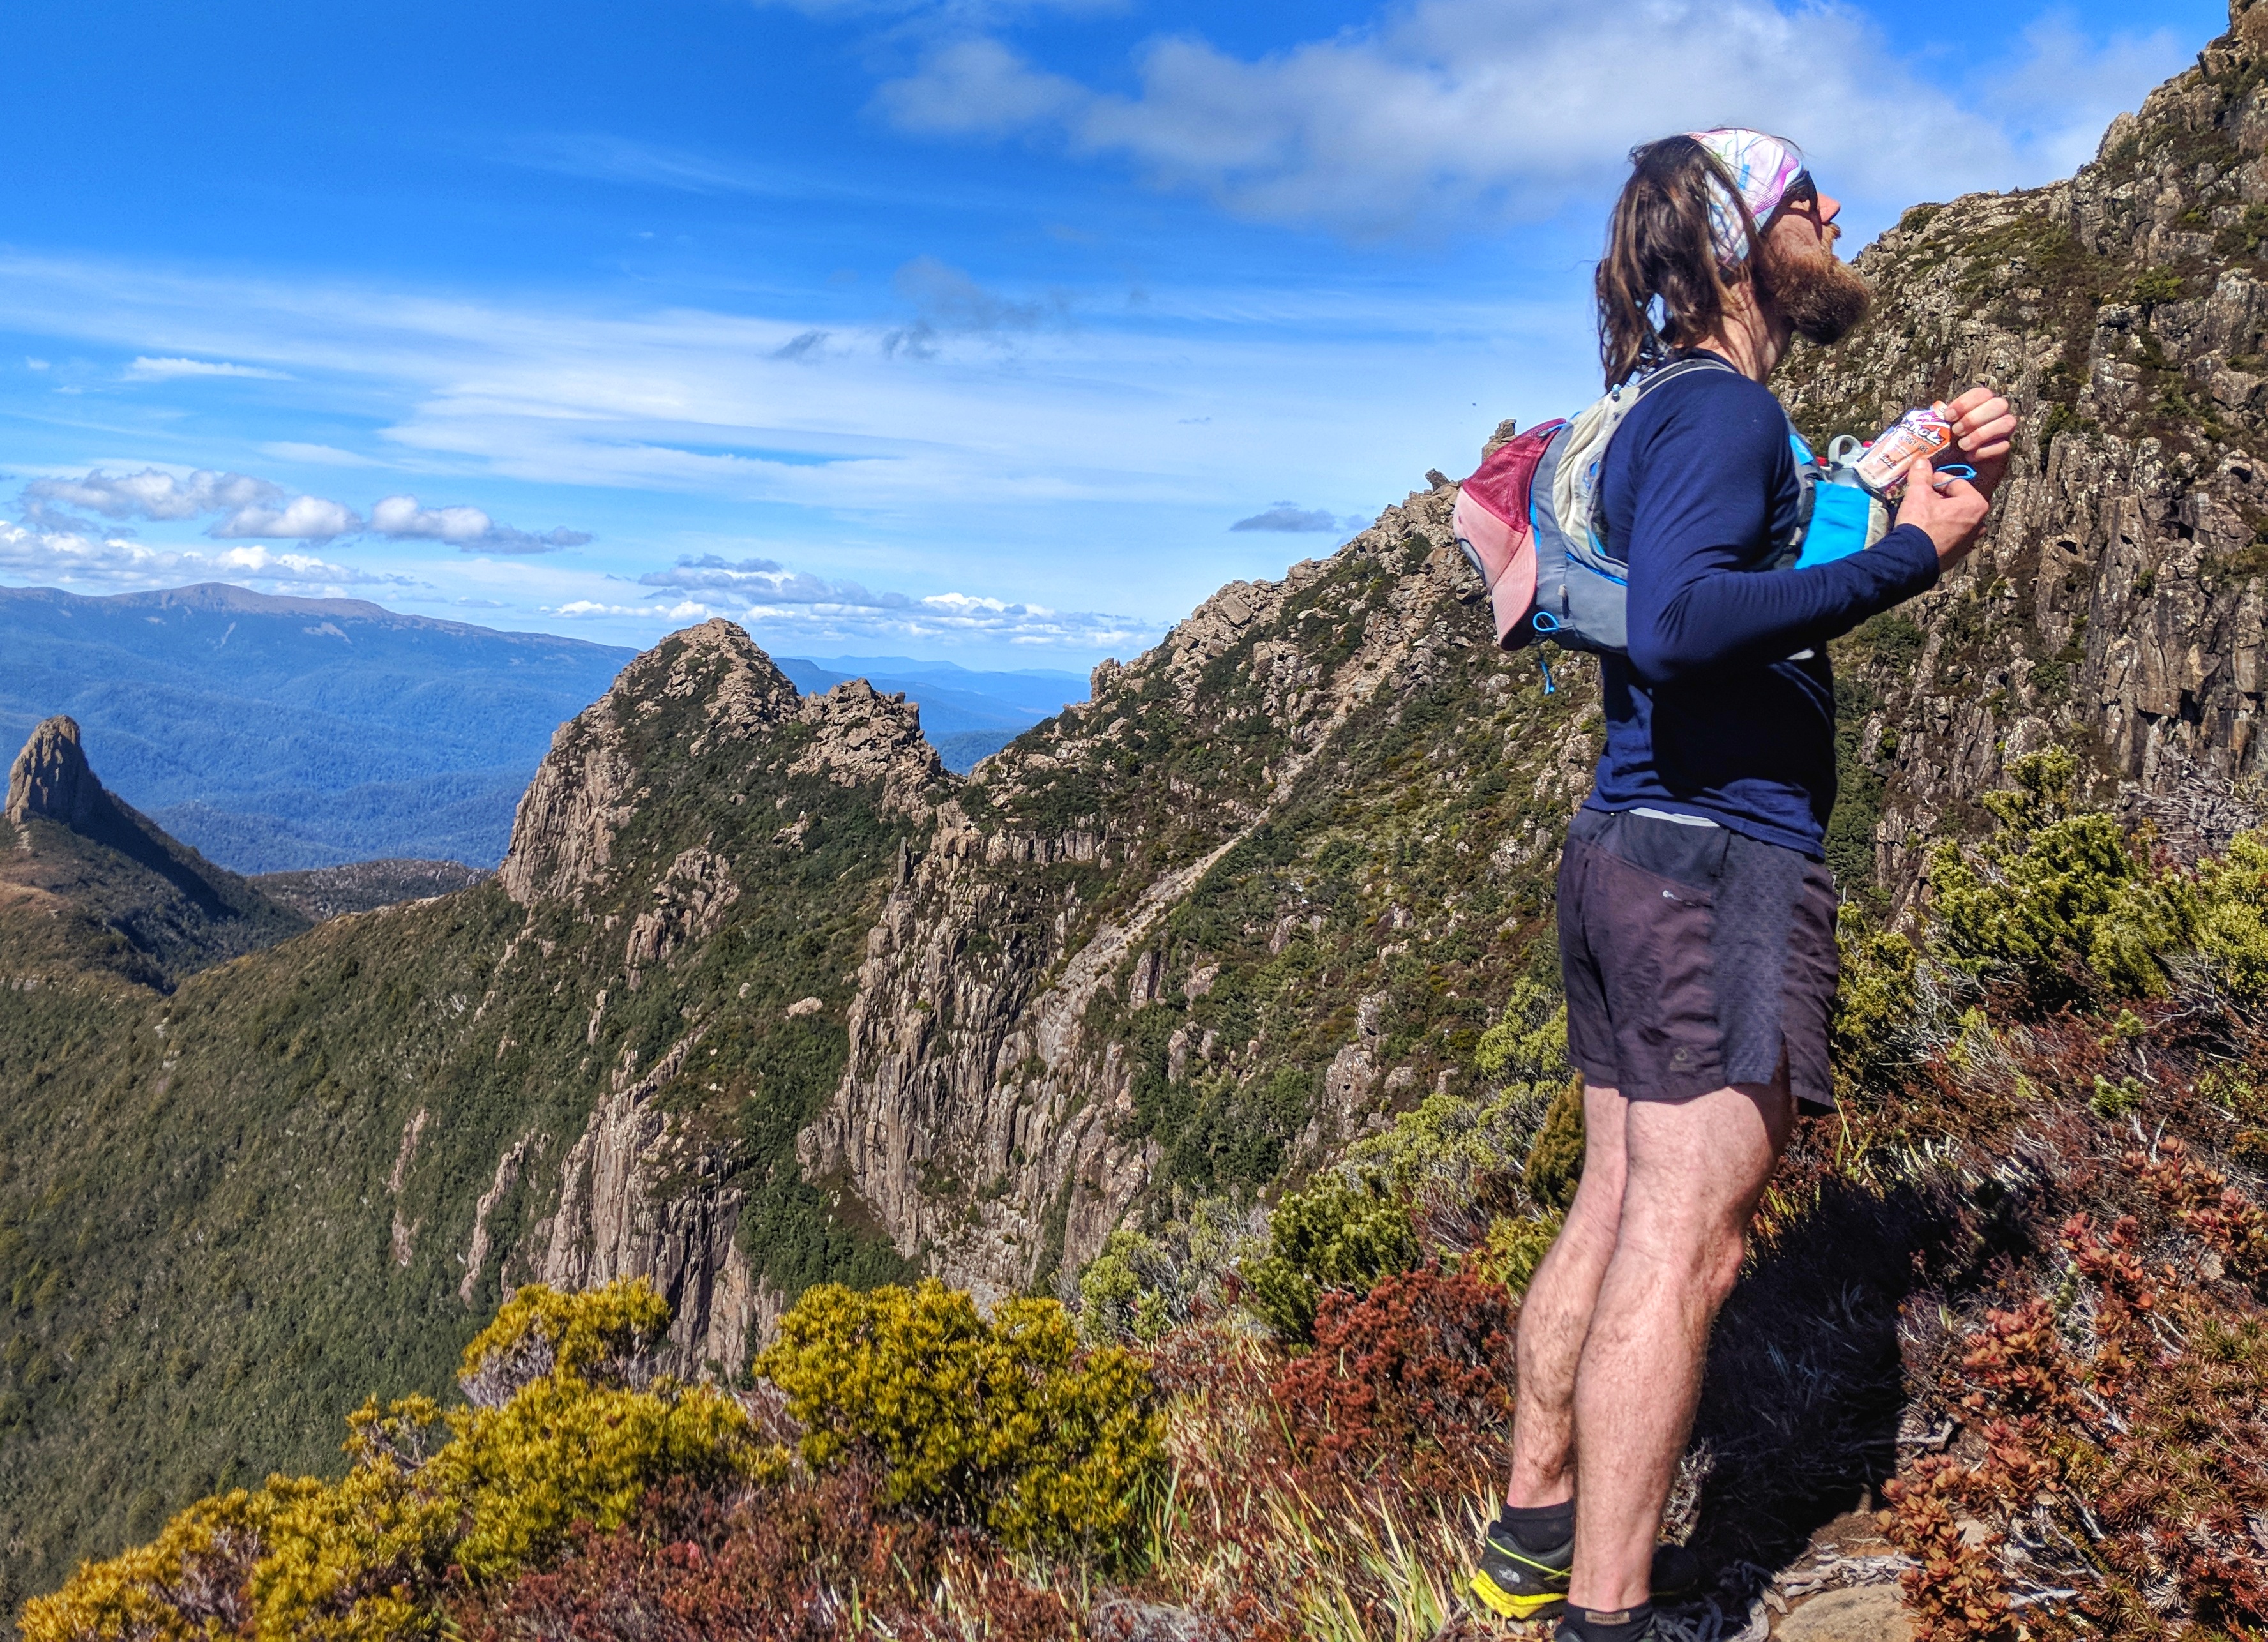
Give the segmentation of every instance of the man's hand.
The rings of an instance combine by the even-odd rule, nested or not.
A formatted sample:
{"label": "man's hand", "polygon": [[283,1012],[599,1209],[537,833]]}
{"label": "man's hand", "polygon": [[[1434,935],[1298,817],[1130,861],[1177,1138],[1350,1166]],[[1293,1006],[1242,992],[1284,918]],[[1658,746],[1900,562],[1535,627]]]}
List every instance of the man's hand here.
{"label": "man's hand", "polygon": [[1973,548],[1990,511],[1987,494],[1969,482],[1936,474],[1928,457],[1918,457],[1908,469],[1906,483],[1897,510],[1896,524],[1918,526],[1928,534],[1936,548],[1940,571],[1948,570]]}
{"label": "man's hand", "polygon": [[1968,390],[1953,401],[1938,403],[1933,409],[1951,424],[1961,459],[1977,470],[1974,486],[1989,502],[2004,476],[2011,452],[2011,438],[2018,423],[2005,398],[1981,384]]}

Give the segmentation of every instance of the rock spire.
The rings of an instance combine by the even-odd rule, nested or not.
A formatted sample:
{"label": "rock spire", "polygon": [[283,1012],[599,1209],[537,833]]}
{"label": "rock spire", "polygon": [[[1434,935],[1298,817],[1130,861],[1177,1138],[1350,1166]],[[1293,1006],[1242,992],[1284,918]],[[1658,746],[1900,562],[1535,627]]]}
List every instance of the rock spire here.
{"label": "rock spire", "polygon": [[108,797],[87,762],[76,721],[59,714],[40,724],[15,759],[11,773],[5,806],[7,820],[19,825],[33,818],[50,820],[76,829],[84,828],[103,808]]}

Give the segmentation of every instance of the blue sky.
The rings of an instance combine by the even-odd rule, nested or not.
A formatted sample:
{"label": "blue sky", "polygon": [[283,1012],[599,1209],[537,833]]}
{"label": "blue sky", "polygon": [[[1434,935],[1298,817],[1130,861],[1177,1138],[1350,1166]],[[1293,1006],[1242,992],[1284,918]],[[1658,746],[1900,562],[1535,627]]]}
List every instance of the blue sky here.
{"label": "blue sky", "polygon": [[1563,412],[1597,391],[1585,290],[1622,154],[1633,141],[1692,124],[1756,123],[1795,136],[1862,241],[1914,201],[2049,180],[2091,154],[2101,130],[2227,25],[2223,6],[2178,0],[1957,9],[1760,0],[1432,0],[1223,7],[1122,0],[443,0],[15,3],[7,33],[15,60],[0,195],[0,580],[100,593],[211,578],[631,644],[721,613],[782,653],[899,652],[990,666],[1077,666],[1141,648],[1217,585],[1324,552],[1433,467],[1462,474],[1498,419]]}

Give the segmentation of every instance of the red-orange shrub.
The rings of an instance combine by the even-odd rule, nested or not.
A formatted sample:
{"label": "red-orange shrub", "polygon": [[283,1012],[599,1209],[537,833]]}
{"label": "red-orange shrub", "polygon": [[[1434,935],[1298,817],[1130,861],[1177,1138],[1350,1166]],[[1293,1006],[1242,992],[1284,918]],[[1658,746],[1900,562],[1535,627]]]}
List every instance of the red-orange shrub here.
{"label": "red-orange shrub", "polygon": [[1317,1309],[1314,1350],[1284,1365],[1270,1390],[1285,1419],[1297,1462],[1313,1477],[1362,1478],[1383,1473],[1399,1475],[1421,1486],[1454,1485],[1475,1472],[1498,1469],[1508,1444],[1514,1396],[1514,1303],[1507,1290],[1467,1271],[1447,1272],[1432,1263],[1384,1280],[1365,1296],[1327,1292]]}

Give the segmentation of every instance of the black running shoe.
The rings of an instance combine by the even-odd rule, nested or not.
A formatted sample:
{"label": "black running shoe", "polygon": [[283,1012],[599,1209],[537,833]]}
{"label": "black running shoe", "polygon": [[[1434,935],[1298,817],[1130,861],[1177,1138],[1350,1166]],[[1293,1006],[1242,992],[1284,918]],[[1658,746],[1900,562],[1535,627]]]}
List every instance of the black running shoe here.
{"label": "black running shoe", "polygon": [[[1564,1609],[1572,1575],[1573,1537],[1544,1552],[1531,1552],[1498,1521],[1485,1532],[1471,1587],[1476,1598],[1500,1616],[1520,1622],[1553,1616]],[[1650,1577],[1652,1599],[1658,1603],[1672,1602],[1700,1584],[1701,1570],[1697,1557],[1683,1546],[1666,1544],[1655,1547]]]}
{"label": "black running shoe", "polygon": [[[1572,1628],[1572,1616],[1563,1618],[1554,1632],[1555,1642],[1587,1642],[1579,1631]],[[1660,1635],[1653,1616],[1649,1616],[1648,1619],[1631,1642],[1654,1642]],[[1609,1614],[1602,1617],[1611,1619],[1619,1617]]]}

